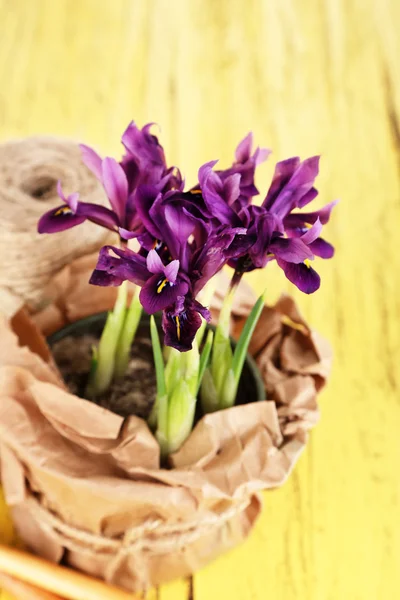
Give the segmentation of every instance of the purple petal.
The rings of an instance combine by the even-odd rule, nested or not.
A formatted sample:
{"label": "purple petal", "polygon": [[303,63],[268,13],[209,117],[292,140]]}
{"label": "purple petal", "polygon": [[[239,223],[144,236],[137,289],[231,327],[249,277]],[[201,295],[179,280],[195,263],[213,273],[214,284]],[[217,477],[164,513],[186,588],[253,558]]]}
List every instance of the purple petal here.
{"label": "purple petal", "polygon": [[282,219],[301,203],[302,199],[312,188],[316,177],[318,173],[319,157],[315,156],[305,160],[298,165],[298,159],[294,158],[277,165],[273,182],[263,205],[269,210],[271,210]]}
{"label": "purple petal", "polygon": [[92,273],[91,278],[90,276],[89,282],[91,285],[95,285],[103,287],[112,287],[121,285],[123,283],[124,279],[115,275],[108,273],[107,271],[95,269]]}
{"label": "purple petal", "polygon": [[303,228],[305,223],[313,224],[318,218],[324,226],[329,220],[331,213],[334,207],[338,202],[338,200],[335,200],[316,211],[307,213],[292,213],[284,218],[284,223],[285,227],[290,228]]}
{"label": "purple petal", "polygon": [[186,209],[180,206],[169,205],[165,207],[165,220],[176,238],[179,244],[184,245],[194,230],[197,220]]}
{"label": "purple petal", "polygon": [[199,313],[196,309],[195,305],[192,304],[177,313],[173,310],[164,311],[162,321],[162,325],[165,335],[164,340],[164,344],[173,347],[182,352],[189,351],[192,347],[193,341],[198,330],[202,323],[202,319]]}
{"label": "purple petal", "polygon": [[102,160],[100,156],[90,147],[80,143],[80,148],[82,156],[82,161],[87,167],[95,176],[99,181],[102,181]]}
{"label": "purple petal", "polygon": [[156,274],[164,274],[165,270],[165,267],[159,255],[153,248],[149,253],[146,260],[147,268],[151,273]]}
{"label": "purple petal", "polygon": [[279,238],[270,244],[269,251],[274,254],[276,258],[292,263],[302,263],[304,260],[313,258],[313,254],[307,245],[299,238]]}
{"label": "purple petal", "polygon": [[[243,246],[236,238],[235,229],[224,228],[208,238],[207,242],[204,245],[196,254],[190,266],[192,280],[195,279],[193,292],[195,297],[199,292],[210,279],[227,264],[228,260],[233,257],[243,253]],[[246,239],[246,248],[248,248],[248,243]],[[239,250],[235,247],[237,242]],[[197,278],[193,278],[196,272]]]}
{"label": "purple petal", "polygon": [[240,188],[241,176],[239,173],[235,173],[230,176],[225,180],[224,185],[224,190],[225,200],[228,205],[232,205],[238,198],[240,194]]}
{"label": "purple petal", "polygon": [[156,187],[151,185],[141,185],[137,191],[136,196],[136,208],[138,216],[146,230],[156,239],[161,239],[161,232],[151,215],[152,208],[159,206],[162,200],[162,194],[158,192]]}
{"label": "purple petal", "polygon": [[226,225],[238,225],[238,218],[235,212],[227,203],[223,195],[223,184],[221,179],[218,174],[212,171],[212,165],[216,163],[213,161],[202,166],[199,170],[198,175],[203,197],[206,205],[214,218],[218,219],[219,222]]}
{"label": "purple petal", "polygon": [[178,281],[174,284],[168,281],[166,277],[162,274],[154,274],[148,281],[141,290],[139,298],[144,310],[149,314],[153,314],[164,309],[174,303],[178,296],[183,296],[188,292],[189,286],[185,281]]}
{"label": "purple petal", "polygon": [[316,240],[319,236],[322,230],[322,224],[318,217],[317,219],[310,229],[308,229],[306,233],[305,233],[301,236],[301,240],[306,244],[309,245]]}
{"label": "purple petal", "polygon": [[128,182],[124,171],[120,164],[112,158],[105,158],[102,163],[102,178],[104,187],[113,209],[119,218],[122,223],[125,215],[125,210],[128,194]]}
{"label": "purple petal", "polygon": [[[122,281],[127,280],[141,286],[147,282],[151,275],[146,266],[146,259],[142,256],[128,249],[123,250],[110,246],[105,246],[100,251],[98,261],[96,267],[96,271],[104,271],[116,281]],[[119,285],[119,283],[109,284],[112,285]]]}
{"label": "purple petal", "polygon": [[136,231],[133,232],[121,227],[119,227],[118,230],[118,232],[121,238],[125,240],[128,240],[136,238],[139,236],[139,233]]}
{"label": "purple petal", "polygon": [[326,205],[321,209],[312,213],[303,213],[303,217],[306,222],[311,223],[315,222],[318,217],[323,225],[327,223],[330,219],[331,213],[334,207],[338,202],[338,200],[335,200],[330,203]]}
{"label": "purple petal", "polygon": [[310,266],[303,263],[297,264],[289,263],[283,260],[277,260],[278,264],[284,271],[285,275],[293,284],[297,286],[299,290],[309,295],[319,289],[320,285],[320,277],[316,271]]}
{"label": "purple petal", "polygon": [[266,148],[257,148],[254,155],[255,162],[257,166],[262,163],[266,161],[269,155],[271,154],[271,150]]}
{"label": "purple petal", "polygon": [[207,178],[208,174],[219,161],[218,160],[213,160],[208,162],[204,164],[199,168],[198,175],[199,182],[201,185],[201,181],[203,178],[203,180]]}
{"label": "purple petal", "polygon": [[236,149],[235,154],[236,161],[239,163],[244,163],[250,159],[252,146],[253,142],[253,133],[249,132],[245,138],[239,143]]}
{"label": "purple petal", "polygon": [[179,260],[172,260],[165,268],[164,273],[169,282],[175,283],[176,281],[180,265]]}
{"label": "purple petal", "polygon": [[212,318],[210,310],[205,307],[200,303],[196,300],[194,300],[193,303],[193,308],[208,322],[210,322]]}
{"label": "purple petal", "polygon": [[38,223],[38,233],[55,233],[63,231],[73,227],[82,223],[86,220],[85,216],[75,214],[68,205],[63,205],[47,212],[41,217]]}
{"label": "purple petal", "polygon": [[329,243],[322,238],[318,238],[309,245],[309,247],[314,255],[326,259],[332,258],[334,254],[334,247]]}
{"label": "purple petal", "polygon": [[129,194],[135,190],[139,182],[140,178],[140,169],[137,160],[133,156],[128,153],[122,159],[120,163],[121,166],[124,171],[128,184],[128,190]]}
{"label": "purple petal", "polygon": [[273,179],[263,204],[269,211],[272,208],[278,196],[287,183],[289,182],[300,162],[300,157],[293,157],[282,161],[278,162],[275,167]]}
{"label": "purple petal", "polygon": [[273,232],[276,228],[276,220],[272,214],[266,211],[256,218],[253,227],[249,228],[249,236],[254,236],[255,241],[251,248],[249,253],[254,266],[258,268],[262,268],[265,267],[268,260],[267,256],[271,248],[269,248]]}
{"label": "purple petal", "polygon": [[151,134],[150,129],[155,124],[151,123],[146,125],[140,130],[132,121],[122,136],[122,142],[125,147],[139,163],[142,169],[151,169],[155,176],[155,179],[160,179],[166,166],[163,147],[159,144],[157,137]]}
{"label": "purple petal", "polygon": [[64,203],[67,203],[67,198],[66,198],[62,189],[62,185],[60,180],[58,180],[57,185],[57,193],[61,200],[63,200]]}
{"label": "purple petal", "polygon": [[101,205],[83,202],[79,202],[77,208],[77,216],[81,216],[89,220],[94,223],[113,231],[117,231],[119,222],[117,217],[115,213],[109,209]]}
{"label": "purple petal", "polygon": [[318,196],[318,190],[314,187],[308,192],[299,200],[298,205],[299,208],[303,208],[305,206],[313,200]]}
{"label": "purple petal", "polygon": [[72,212],[76,213],[78,205],[79,195],[79,193],[74,193],[66,197],[62,189],[62,185],[60,179],[57,183],[57,190],[58,196],[62,199],[64,203],[68,205],[72,211]]}

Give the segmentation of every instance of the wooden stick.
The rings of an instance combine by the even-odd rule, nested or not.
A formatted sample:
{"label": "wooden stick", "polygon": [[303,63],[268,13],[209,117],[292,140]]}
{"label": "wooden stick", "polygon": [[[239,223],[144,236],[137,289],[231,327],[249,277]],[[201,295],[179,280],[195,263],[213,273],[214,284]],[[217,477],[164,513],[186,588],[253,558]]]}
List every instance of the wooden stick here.
{"label": "wooden stick", "polygon": [[57,596],[49,592],[30,585],[15,578],[0,572],[0,587],[1,589],[10,593],[18,600],[62,600],[60,596]]}
{"label": "wooden stick", "polygon": [[33,585],[69,600],[133,600],[137,597],[114,586],[109,586],[101,581],[78,572],[52,563],[36,556],[8,547],[0,545],[0,572]]}

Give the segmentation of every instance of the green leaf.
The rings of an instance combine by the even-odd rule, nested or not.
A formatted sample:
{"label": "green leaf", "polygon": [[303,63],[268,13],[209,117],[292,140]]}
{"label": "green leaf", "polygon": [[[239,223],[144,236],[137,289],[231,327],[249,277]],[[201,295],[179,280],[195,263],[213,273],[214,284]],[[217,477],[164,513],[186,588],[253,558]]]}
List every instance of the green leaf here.
{"label": "green leaf", "polygon": [[196,340],[193,341],[192,349],[187,352],[183,353],[183,358],[185,366],[184,378],[187,384],[192,395],[197,396],[198,380],[199,369],[200,361],[200,356],[198,346]]}
{"label": "green leaf", "polygon": [[97,354],[97,366],[94,372],[90,374],[88,384],[86,390],[86,395],[90,398],[106,391],[110,385],[114,374],[115,356],[117,346],[120,335],[124,325],[126,315],[127,289],[126,281],[119,288],[116,302],[113,311],[109,313],[99,342]]}
{"label": "green leaf", "polygon": [[217,395],[221,398],[224,383],[228,372],[231,367],[233,358],[230,337],[230,322],[232,306],[234,295],[234,290],[230,290],[224,300],[221,310],[214,338],[211,363],[211,371]]}
{"label": "green leaf", "polygon": [[154,316],[150,317],[150,329],[153,352],[156,374],[157,389],[155,406],[150,416],[152,425],[156,424],[156,437],[159,442],[162,454],[165,452],[168,436],[168,398],[165,380],[165,371],[163,357],[157,327],[155,321]]}
{"label": "green leaf", "polygon": [[196,398],[191,391],[189,386],[185,380],[181,380],[170,397],[168,409],[168,454],[177,451],[190,434],[192,430],[195,413],[196,402]]}
{"label": "green leaf", "polygon": [[125,321],[121,330],[117,345],[115,359],[115,369],[114,376],[117,378],[123,377],[127,370],[130,358],[131,349],[142,314],[142,306],[139,300],[139,288],[136,288],[129,308],[126,314]]}
{"label": "green leaf", "polygon": [[215,387],[212,375],[210,369],[206,368],[204,372],[202,380],[200,393],[202,406],[203,411],[205,414],[214,412],[219,410],[219,399]]}
{"label": "green leaf", "polygon": [[[182,354],[174,348],[170,347],[169,348],[168,356],[165,369],[165,378],[167,393],[170,395],[177,385],[179,381],[183,378],[184,374],[184,366],[182,358]],[[164,346],[164,357],[166,355]]]}
{"label": "green leaf", "polygon": [[157,396],[162,396],[166,395],[165,372],[164,362],[161,347],[159,336],[157,328],[153,314],[150,319],[150,329],[153,352],[156,373],[157,391]]}
{"label": "green leaf", "polygon": [[250,341],[264,306],[265,300],[264,293],[257,301],[254,306],[247,319],[234,352],[232,364],[232,372],[233,370],[236,386],[236,390],[242,373],[243,367],[248,349]]}
{"label": "green leaf", "polygon": [[233,406],[236,398],[238,386],[236,382],[233,370],[231,369],[227,372],[223,387],[219,396],[219,408],[224,409],[229,408]]}
{"label": "green leaf", "polygon": [[198,373],[198,377],[196,395],[197,395],[201,385],[205,371],[208,365],[213,343],[214,338],[214,334],[212,330],[209,330],[203,349],[201,353]]}

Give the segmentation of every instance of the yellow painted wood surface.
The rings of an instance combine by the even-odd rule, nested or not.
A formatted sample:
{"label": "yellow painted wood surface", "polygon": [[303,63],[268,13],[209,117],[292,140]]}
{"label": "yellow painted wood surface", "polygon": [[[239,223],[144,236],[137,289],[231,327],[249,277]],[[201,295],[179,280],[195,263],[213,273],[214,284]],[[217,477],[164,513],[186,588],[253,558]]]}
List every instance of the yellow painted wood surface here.
{"label": "yellow painted wood surface", "polygon": [[[319,264],[323,282],[321,291],[309,298],[296,294],[308,319],[334,343],[335,361],[333,378],[321,397],[322,419],[292,477],[282,489],[265,494],[265,511],[249,540],[196,575],[192,580],[173,583],[149,594],[151,600],[218,600],[382,600],[400,598],[400,498],[399,475],[400,449],[400,122],[400,1],[387,0],[0,0],[0,139],[45,132],[70,136],[101,147],[109,153],[119,152],[118,138],[131,117],[141,124],[151,120],[162,124],[162,139],[171,163],[181,165],[189,181],[194,181],[198,164],[217,157],[229,162],[237,141],[252,128],[258,142],[275,150],[269,165],[261,170],[260,185],[266,185],[274,161],[298,153],[303,157],[321,152],[320,204],[340,196],[341,202],[328,229],[337,249],[336,259]],[[290,285],[271,267],[267,280],[271,299]],[[12,530],[2,504],[0,511],[0,541],[13,542]],[[251,281],[260,291],[265,285],[257,273]]]}

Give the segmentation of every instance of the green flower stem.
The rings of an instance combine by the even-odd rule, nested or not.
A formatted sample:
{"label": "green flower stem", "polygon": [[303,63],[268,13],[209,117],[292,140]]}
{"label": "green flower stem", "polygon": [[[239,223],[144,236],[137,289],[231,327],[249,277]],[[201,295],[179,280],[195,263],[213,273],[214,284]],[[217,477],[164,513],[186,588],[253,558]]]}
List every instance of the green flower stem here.
{"label": "green flower stem", "polygon": [[[200,293],[198,300],[200,301],[203,306],[208,307],[210,306],[211,302],[216,290],[216,283],[213,279],[209,281]],[[197,342],[199,346],[200,346],[204,336],[205,330],[208,323],[203,319],[200,327],[197,332],[196,337]]]}
{"label": "green flower stem", "polygon": [[190,434],[193,427],[196,405],[196,396],[192,393],[190,384],[183,378],[178,384],[170,396],[168,410],[168,437],[167,441],[166,454],[170,454],[178,450]]}
{"label": "green flower stem", "polygon": [[234,405],[236,397],[240,379],[251,339],[265,303],[264,293],[257,301],[253,307],[247,319],[235,349],[231,366],[227,376],[220,400],[221,408],[228,408]]}
{"label": "green flower stem", "polygon": [[200,391],[202,409],[205,414],[214,412],[219,409],[219,401],[210,368],[206,368],[202,379]]}
{"label": "green flower stem", "polygon": [[196,394],[197,395],[201,386],[202,380],[208,366],[209,360],[211,353],[213,344],[214,336],[213,332],[211,329],[208,333],[200,358]]}
{"label": "green flower stem", "polygon": [[98,395],[106,391],[110,385],[114,374],[115,360],[115,355],[118,342],[125,321],[127,298],[127,282],[123,282],[119,288],[117,297],[113,311],[109,313],[107,319],[97,350],[96,363],[96,367],[91,369],[88,384],[86,390],[86,396],[90,398]]}
{"label": "green flower stem", "polygon": [[220,314],[219,319],[214,338],[214,343],[212,352],[211,367],[211,373],[218,398],[222,399],[223,389],[227,376],[232,364],[233,356],[230,339],[230,322],[232,306],[235,291],[231,289],[224,300]]}
{"label": "green flower stem", "polygon": [[[165,374],[165,380],[168,393],[170,394],[175,388],[184,375],[184,366],[182,358],[182,353],[172,347],[164,347],[163,355],[166,361]],[[165,352],[166,348],[168,348],[168,353]]]}
{"label": "green flower stem", "polygon": [[159,336],[154,316],[150,317],[150,329],[153,352],[156,374],[157,391],[155,404],[149,421],[156,423],[155,427],[156,431],[155,435],[160,447],[161,455],[164,457],[168,455],[168,398],[166,384],[164,363]]}
{"label": "green flower stem", "polygon": [[115,361],[115,367],[114,378],[120,378],[124,376],[127,370],[130,358],[131,347],[139,324],[142,313],[142,305],[140,304],[139,297],[138,288],[136,288],[129,308],[126,314],[125,321],[121,330],[116,350]]}

